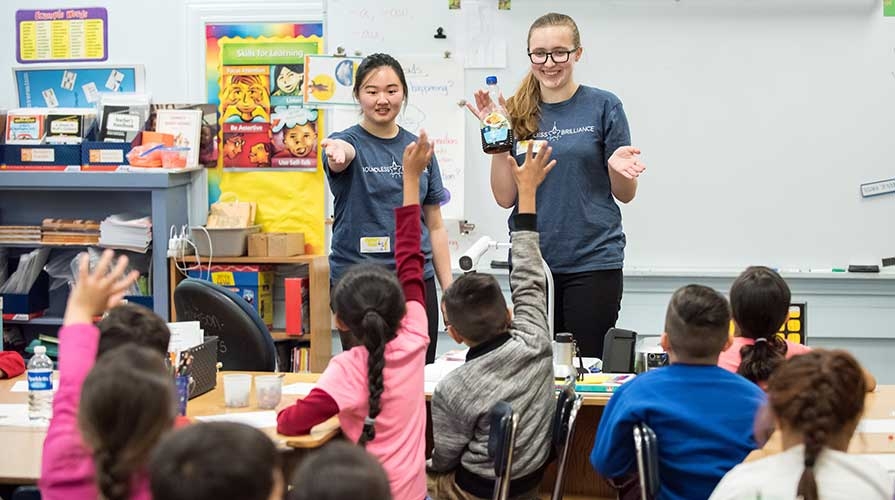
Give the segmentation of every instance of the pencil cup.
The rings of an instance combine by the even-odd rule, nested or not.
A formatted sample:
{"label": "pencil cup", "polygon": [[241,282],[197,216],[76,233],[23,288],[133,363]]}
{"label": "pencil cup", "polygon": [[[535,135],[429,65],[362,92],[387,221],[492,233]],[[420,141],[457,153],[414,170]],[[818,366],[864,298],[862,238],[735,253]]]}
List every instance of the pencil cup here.
{"label": "pencil cup", "polygon": [[282,378],[277,375],[259,375],[255,377],[255,386],[257,407],[260,409],[273,409],[280,403],[282,392]]}
{"label": "pencil cup", "polygon": [[189,398],[190,376],[175,376],[175,382],[177,401],[178,415],[182,416],[186,416],[187,403]]}
{"label": "pencil cup", "polygon": [[233,408],[244,407],[249,406],[249,397],[252,379],[251,375],[245,374],[228,374],[223,376],[225,406]]}

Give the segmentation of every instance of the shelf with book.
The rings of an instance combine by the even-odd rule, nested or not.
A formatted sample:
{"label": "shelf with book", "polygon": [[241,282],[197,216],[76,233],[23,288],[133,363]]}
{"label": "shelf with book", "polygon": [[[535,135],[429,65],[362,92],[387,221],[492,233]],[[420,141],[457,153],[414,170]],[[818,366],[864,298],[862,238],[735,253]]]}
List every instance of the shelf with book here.
{"label": "shelf with book", "polygon": [[[293,340],[299,343],[310,342],[310,370],[319,374],[325,369],[332,355],[332,335],[330,301],[329,266],[327,255],[300,255],[289,257],[212,257],[212,265],[239,265],[262,264],[285,266],[298,264],[307,266],[309,313],[310,318],[309,333],[299,336],[291,336],[280,330],[271,330],[271,336],[278,342]],[[195,265],[198,261],[204,266],[208,265],[208,257],[202,256],[188,255],[182,258],[169,258],[169,275],[168,280],[170,284],[168,303],[171,304],[170,317],[176,322],[176,316],[173,305],[174,288],[186,277],[178,268],[178,264]]]}

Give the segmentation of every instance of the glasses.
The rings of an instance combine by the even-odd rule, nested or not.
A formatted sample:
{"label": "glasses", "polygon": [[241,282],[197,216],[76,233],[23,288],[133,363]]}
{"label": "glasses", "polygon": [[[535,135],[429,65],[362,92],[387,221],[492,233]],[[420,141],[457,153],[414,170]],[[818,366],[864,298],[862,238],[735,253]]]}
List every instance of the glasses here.
{"label": "glasses", "polygon": [[553,62],[558,64],[568,62],[570,55],[578,50],[578,46],[569,50],[555,50],[550,52],[542,51],[528,52],[528,56],[533,64],[546,64],[548,57],[553,60]]}

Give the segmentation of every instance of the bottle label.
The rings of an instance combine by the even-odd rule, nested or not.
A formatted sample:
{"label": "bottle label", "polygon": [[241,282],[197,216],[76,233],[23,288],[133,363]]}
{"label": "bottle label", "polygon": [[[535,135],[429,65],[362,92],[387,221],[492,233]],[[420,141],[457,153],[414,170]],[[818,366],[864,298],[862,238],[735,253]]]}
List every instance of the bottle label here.
{"label": "bottle label", "polygon": [[29,371],[27,373],[27,378],[29,391],[52,391],[52,371]]}
{"label": "bottle label", "polygon": [[483,121],[482,134],[486,143],[493,144],[508,140],[509,136],[509,123],[507,119],[503,114],[496,112],[492,112],[487,115]]}

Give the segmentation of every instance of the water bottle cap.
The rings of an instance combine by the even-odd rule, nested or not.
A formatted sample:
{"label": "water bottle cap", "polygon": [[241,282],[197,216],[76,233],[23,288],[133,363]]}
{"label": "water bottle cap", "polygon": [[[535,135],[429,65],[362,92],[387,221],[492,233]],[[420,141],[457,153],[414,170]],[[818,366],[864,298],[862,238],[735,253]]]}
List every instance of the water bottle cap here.
{"label": "water bottle cap", "polygon": [[46,347],[41,345],[34,347],[34,353],[37,355],[42,355],[46,354]]}
{"label": "water bottle cap", "polygon": [[486,79],[486,84],[489,85],[496,85],[497,83],[497,77],[495,76],[487,76]]}
{"label": "water bottle cap", "polygon": [[557,333],[555,336],[555,341],[561,343],[572,343],[573,339],[573,335],[570,333]]}

